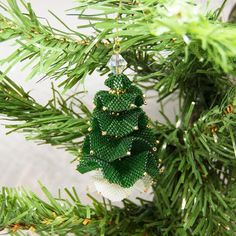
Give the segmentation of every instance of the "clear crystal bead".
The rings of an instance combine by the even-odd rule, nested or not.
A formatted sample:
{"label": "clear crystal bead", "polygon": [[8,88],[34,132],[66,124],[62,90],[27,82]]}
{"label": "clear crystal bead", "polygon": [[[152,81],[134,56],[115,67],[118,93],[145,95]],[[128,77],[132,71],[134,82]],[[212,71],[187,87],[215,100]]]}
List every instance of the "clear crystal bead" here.
{"label": "clear crystal bead", "polygon": [[119,54],[113,54],[107,65],[111,71],[115,74],[120,74],[126,69],[127,65],[127,63],[123,57]]}

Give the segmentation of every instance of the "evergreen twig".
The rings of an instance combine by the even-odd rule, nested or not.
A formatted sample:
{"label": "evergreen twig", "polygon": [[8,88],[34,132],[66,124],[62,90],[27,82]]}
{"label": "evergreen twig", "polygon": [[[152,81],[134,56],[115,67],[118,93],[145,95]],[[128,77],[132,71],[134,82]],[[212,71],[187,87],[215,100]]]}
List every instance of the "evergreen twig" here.
{"label": "evergreen twig", "polygon": [[[10,233],[16,235],[24,230],[34,231],[40,235],[66,235],[71,232],[74,235],[107,235],[131,235],[128,233],[134,231],[141,234],[148,230],[157,232],[154,227],[144,226],[145,221],[151,222],[153,214],[153,210],[150,206],[150,202],[142,200],[142,207],[128,200],[124,201],[126,209],[122,209],[112,205],[108,202],[104,200],[104,203],[100,203],[92,197],[90,195],[93,205],[94,206],[84,205],[81,203],[75,188],[70,189],[65,189],[67,199],[53,197],[46,187],[41,184],[41,188],[48,201],[43,200],[31,192],[27,191],[24,189],[11,189],[3,187],[0,193],[0,231],[6,229]],[[134,220],[136,215],[138,220]]]}
{"label": "evergreen twig", "polygon": [[[119,34],[122,54],[128,62],[129,68],[135,72],[135,82],[149,90],[154,89],[158,91],[161,100],[178,90],[181,98],[179,121],[176,126],[170,122],[166,124],[153,123],[153,129],[159,142],[157,154],[159,160],[160,174],[153,186],[154,198],[150,203],[140,198],[140,206],[125,199],[123,209],[109,205],[110,209],[93,198],[94,208],[87,207],[80,203],[75,194],[66,191],[72,199],[72,203],[66,200],[56,200],[43,188],[51,203],[45,203],[33,194],[23,194],[14,190],[3,189],[0,195],[0,227],[11,229],[17,225],[20,229],[34,227],[42,236],[53,232],[63,235],[69,232],[79,235],[84,234],[95,235],[99,232],[103,235],[155,235],[168,236],[211,235],[230,236],[236,233],[235,201],[236,197],[235,175],[236,167],[236,132],[236,87],[234,81],[229,78],[235,74],[236,42],[236,29],[234,24],[223,23],[215,19],[215,13],[205,16],[200,13],[193,14],[192,5],[187,3],[181,12],[172,13],[168,11],[171,7],[167,1],[158,1],[148,0],[134,1],[124,0],[121,8],[120,29]],[[57,79],[64,75],[68,76],[61,84],[66,88],[71,88],[80,80],[96,69],[100,69],[103,74],[107,72],[105,66],[112,48],[110,42],[114,35],[112,31],[116,24],[111,14],[117,13],[118,0],[80,0],[77,9],[79,19],[87,19],[93,23],[78,28],[93,28],[97,34],[92,37],[84,36],[78,44],[73,38],[60,31],[41,24],[29,5],[24,5],[26,13],[22,13],[15,0],[8,0],[8,6],[2,7],[10,12],[10,20],[2,13],[0,25],[2,32],[0,36],[2,41],[14,38],[19,46],[16,52],[4,60],[10,67],[17,62],[29,60],[34,66],[30,79],[38,73]],[[55,99],[42,107],[10,79],[6,78],[0,83],[0,112],[10,117],[11,122],[21,122],[8,126],[15,131],[19,130],[28,133],[28,137],[63,147],[72,151],[77,157],[80,140],[87,131],[86,119],[91,115],[86,108],[81,107],[82,114],[78,115],[61,97],[59,109]],[[85,227],[80,227],[86,213],[91,216],[91,222]],[[96,9],[96,14],[87,15],[86,9]],[[47,226],[40,220],[45,220],[45,216],[51,220]],[[82,36],[68,29],[71,36]]]}
{"label": "evergreen twig", "polygon": [[[153,74],[142,82],[152,82],[155,89],[155,82],[163,80],[164,91],[172,91],[181,81],[171,79],[172,75],[183,74],[188,74],[188,65],[194,56],[199,65],[203,67],[208,63],[218,74],[235,74],[235,26],[211,20],[211,15],[207,18],[201,14],[194,16],[186,21],[177,18],[177,14],[170,17],[162,4],[147,0],[124,3],[121,10],[122,17],[119,22],[120,29],[119,34],[121,41],[121,49],[130,67],[140,76]],[[51,27],[43,25],[36,16],[29,4],[25,8],[26,14],[22,13],[17,4],[16,0],[8,0],[7,10],[10,14],[10,20],[1,13],[1,37],[2,41],[13,38],[17,41],[18,49],[11,56],[2,61],[8,63],[10,69],[12,64],[28,60],[33,69],[28,78],[32,78],[38,73],[58,80],[64,74],[67,78],[60,84],[68,89],[72,87],[96,69],[103,69],[101,73],[107,73],[105,67],[112,50],[111,40],[114,36],[112,32],[116,25],[116,21],[109,16],[116,13],[117,1],[98,1],[94,0],[82,1],[75,10],[80,11],[77,15],[81,19],[87,19],[92,23],[82,27],[96,29],[97,36],[85,36],[77,42],[76,37],[82,37],[70,32],[75,37],[71,37],[65,32],[59,32]],[[102,11],[102,13],[86,15],[86,8]],[[169,56],[163,56],[163,52],[168,52]],[[161,29],[167,31],[167,33],[161,33]],[[172,84],[166,84],[167,78]]]}
{"label": "evergreen twig", "polygon": [[18,131],[26,133],[26,138],[31,139],[38,140],[42,143],[48,143],[52,145],[62,146],[74,154],[78,156],[81,140],[79,139],[87,133],[88,126],[87,121],[90,114],[84,105],[78,104],[76,105],[82,109],[76,112],[72,109],[62,97],[58,98],[54,97],[45,107],[39,104],[27,93],[20,87],[7,77],[5,77],[0,83],[0,110],[2,114],[8,117],[8,121],[14,122],[14,124],[7,124],[6,127],[12,130],[7,133]]}

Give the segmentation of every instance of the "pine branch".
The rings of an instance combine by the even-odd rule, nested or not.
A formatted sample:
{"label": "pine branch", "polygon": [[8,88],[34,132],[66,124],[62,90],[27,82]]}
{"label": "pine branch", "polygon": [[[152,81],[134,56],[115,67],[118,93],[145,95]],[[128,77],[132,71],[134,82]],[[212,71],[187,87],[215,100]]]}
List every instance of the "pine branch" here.
{"label": "pine branch", "polygon": [[65,189],[70,199],[54,198],[44,186],[41,186],[42,190],[47,198],[47,202],[41,199],[34,194],[23,189],[19,190],[13,189],[8,189],[3,187],[0,193],[1,212],[0,217],[0,226],[1,230],[7,229],[11,233],[15,234],[22,230],[28,230],[36,232],[40,235],[50,235],[48,234],[57,235],[65,235],[68,233],[75,233],[75,235],[81,235],[87,232],[92,234],[90,235],[95,235],[94,233],[100,231],[99,226],[106,218],[106,208],[98,203],[94,202],[95,208],[86,205],[82,205],[74,188],[70,191]]}
{"label": "pine branch", "polygon": [[[180,6],[173,3],[173,6],[166,1],[164,1],[160,4],[156,1],[143,0],[145,1],[125,1],[120,12],[121,18],[119,21],[119,35],[121,39],[121,48],[125,59],[129,62],[130,68],[137,72],[136,81],[140,84],[148,84],[147,90],[153,88],[157,90],[161,96],[160,100],[164,98],[177,89],[188,92],[191,84],[194,83],[194,93],[201,93],[202,87],[207,87],[211,83],[211,87],[216,87],[217,91],[212,91],[212,94],[224,91],[223,86],[227,87],[231,86],[228,78],[225,74],[235,74],[235,39],[235,26],[212,20],[214,13],[205,16],[198,12],[189,4],[184,3]],[[92,1],[79,1],[77,10],[82,11],[85,9],[99,9],[105,14],[115,13],[117,1]],[[109,33],[115,27],[116,23],[110,19],[106,19],[99,15],[89,15],[86,19],[93,19],[98,22],[95,26],[101,30],[107,30]],[[191,102],[200,98],[194,97]],[[128,26],[126,22],[132,22]],[[109,34],[107,38],[115,34]],[[210,105],[205,109],[209,109]]]}
{"label": "pine branch", "polygon": [[[149,53],[161,50],[163,40],[166,46],[166,50],[170,49],[175,56],[180,55],[187,65],[188,55],[193,54],[201,61],[210,60],[217,67],[219,67],[228,73],[234,73],[234,64],[232,59],[235,59],[235,41],[233,40],[235,36],[235,26],[216,21],[209,20],[215,14],[204,16],[200,11],[196,12],[197,8],[184,1],[179,7],[179,2],[162,1],[160,4],[158,1],[143,0],[141,1],[124,1],[120,12],[121,16],[119,23],[120,30],[119,35],[121,38],[121,47],[124,51],[131,47],[135,47],[149,45]],[[93,0],[87,1],[79,0],[78,6],[75,10],[82,11],[86,9],[96,9],[103,12],[98,15],[88,15],[86,19],[97,21],[96,28],[110,32],[115,28],[116,22],[110,18],[103,18],[103,15],[108,15],[117,12],[116,6],[119,1],[107,1],[109,0],[99,1]],[[178,49],[176,53],[174,42],[181,48],[182,54]],[[132,24],[127,24],[127,22],[132,22]],[[106,37],[114,35],[112,33]],[[185,47],[185,56],[183,50]],[[83,14],[80,16],[83,18]],[[129,43],[133,45],[127,45]]]}
{"label": "pine branch", "polygon": [[[148,202],[141,199],[141,206],[137,206],[125,199],[125,209],[120,209],[113,206],[110,210],[94,200],[95,208],[84,207],[79,201],[74,193],[68,193],[75,202],[71,204],[66,200],[55,201],[44,187],[44,191],[48,197],[50,204],[46,203],[31,193],[24,194],[15,191],[3,190],[0,199],[2,208],[0,216],[5,217],[0,220],[2,229],[18,230],[25,229],[35,230],[41,235],[47,235],[48,233],[59,234],[73,233],[77,235],[86,234],[95,235],[99,232],[106,235],[132,235],[136,234],[163,235],[188,235],[205,233],[209,235],[219,234],[223,236],[232,234],[236,232],[235,223],[235,181],[233,174],[236,169],[236,163],[232,153],[235,149],[235,135],[234,131],[236,126],[234,110],[230,110],[227,105],[231,104],[235,107],[235,89],[231,89],[227,94],[221,105],[204,114],[194,126],[189,126],[190,119],[186,118],[177,130],[173,127],[171,131],[170,126],[158,125],[157,132],[160,142],[160,147],[158,154],[160,161],[160,169],[162,173],[154,186],[155,197],[153,202]],[[217,130],[218,143],[215,143],[212,131],[212,124],[217,124],[219,132]],[[15,84],[12,89],[8,87],[7,91],[15,96]],[[23,94],[27,99],[29,95],[17,88],[17,94]],[[91,219],[86,215],[90,210]],[[25,106],[21,111],[28,111]],[[183,134],[182,142],[179,137]],[[25,99],[23,104],[28,104]],[[11,108],[11,102],[7,105]]]}
{"label": "pine branch", "polygon": [[[111,211],[107,210],[104,216],[102,207],[94,207],[94,225],[82,232],[97,235],[98,229],[103,229],[107,235],[160,235],[164,236],[201,235],[219,235],[223,236],[234,235],[236,231],[235,204],[236,139],[235,134],[236,126],[235,105],[236,92],[234,83],[229,79],[230,75],[235,75],[235,35],[235,26],[215,21],[215,15],[193,14],[193,6],[186,4],[179,12],[165,1],[141,0],[143,1],[125,1],[120,11],[121,18],[119,22],[122,54],[128,62],[130,68],[136,73],[135,82],[149,89],[154,88],[159,91],[162,99],[179,88],[180,96],[185,101],[181,105],[181,115],[177,124],[158,125],[154,127],[159,143],[158,155],[161,173],[154,187],[155,199],[150,203],[145,202],[140,208],[126,200],[124,210]],[[22,55],[18,61],[17,52],[5,61],[12,63],[28,58],[38,59],[44,48],[49,56],[49,61],[46,54],[42,59],[41,66],[35,67],[31,77],[40,72],[39,68],[43,68],[44,74],[57,79],[64,73],[68,76],[63,85],[67,88],[72,87],[82,78],[97,68],[103,73],[107,72],[106,65],[112,47],[109,43],[114,36],[115,20],[110,16],[117,13],[117,1],[104,0],[100,1],[95,0],[83,1],[77,9],[79,18],[89,20],[93,23],[82,27],[95,29],[97,35],[82,43],[74,54],[69,49],[74,43],[54,39],[59,30],[54,29],[49,39],[41,40],[34,31],[28,39],[26,32],[39,24],[31,9],[27,5],[28,15],[23,14],[16,6],[16,1],[9,0],[9,7],[13,12],[16,36],[8,29],[3,31],[4,40],[13,37],[18,37]],[[64,110],[49,103],[46,107],[41,106],[10,81],[4,80],[1,86],[0,101],[2,113],[25,123],[11,127],[35,134],[33,138],[57,145],[61,145],[71,150],[77,155],[80,142],[75,142],[75,138],[81,138],[87,131],[86,117],[90,114],[85,112],[86,116],[77,116],[65,105]],[[15,215],[23,213],[21,204],[5,210],[6,223],[2,228],[11,228],[20,222],[20,227],[42,225],[39,221],[25,221],[21,218],[15,220]],[[59,224],[57,220],[50,226],[62,234],[69,232],[76,233],[71,222],[66,217],[65,224]],[[51,205],[46,205],[60,216],[61,208],[51,199]],[[47,27],[40,25],[36,32],[42,32],[43,37],[47,35]],[[100,11],[93,15],[86,15],[86,9],[95,9]],[[52,55],[56,55],[54,44],[59,51],[57,64],[52,64],[56,59]],[[10,218],[8,212],[14,212],[12,209],[21,211]],[[27,212],[33,219],[37,219],[37,215],[32,215]],[[108,40],[108,46],[103,45],[104,40]],[[42,226],[46,236],[49,231]],[[80,236],[81,228],[75,227]],[[22,198],[23,204],[26,198]],[[100,225],[106,225],[105,229]],[[5,203],[7,198],[3,197]]]}
{"label": "pine branch", "polygon": [[80,107],[80,111],[75,112],[73,109],[73,103],[70,104],[60,96],[57,100],[56,95],[45,107],[39,104],[27,93],[20,87],[7,77],[5,77],[0,83],[0,112],[9,118],[7,120],[12,122],[13,124],[5,125],[12,130],[8,133],[16,131],[26,133],[26,137],[29,139],[38,140],[43,143],[48,143],[52,145],[62,146],[67,150],[78,156],[79,148],[81,142],[80,138],[84,136],[87,132],[88,125],[87,122],[90,113],[86,107],[77,100],[76,106]]}
{"label": "pine branch", "polygon": [[162,173],[157,182],[154,203],[163,216],[172,216],[174,220],[168,225],[167,231],[172,235],[205,235],[234,235],[236,231],[235,220],[235,214],[236,206],[234,203],[236,195],[235,177],[236,163],[235,133],[236,127],[236,86],[228,91],[220,106],[216,106],[209,111],[202,114],[200,118],[192,124],[190,120],[193,108],[181,123],[177,127],[157,126],[156,130],[160,143],[160,149],[158,156],[160,159],[160,167]]}
{"label": "pine branch", "polygon": [[[219,77],[223,77],[225,73],[234,74],[235,68],[235,26],[216,21],[211,21],[212,15],[204,16],[200,13],[195,13],[193,6],[187,4],[182,7],[178,15],[173,5],[172,9],[173,13],[169,12],[160,4],[155,1],[144,0],[142,1],[124,2],[120,11],[121,18],[119,22],[119,35],[121,43],[121,50],[130,67],[137,75],[137,82],[149,84],[165,96],[184,84],[185,81],[191,81],[193,76],[180,76],[192,74],[198,76],[211,70]],[[82,1],[76,9],[79,19],[86,19],[93,23],[81,26],[77,28],[91,28],[95,30],[96,36],[86,36],[79,33],[76,35],[83,38],[78,44],[75,39],[60,31],[44,25],[38,19],[29,5],[25,6],[26,14],[22,13],[18,8],[15,0],[9,0],[7,10],[11,13],[11,17],[14,27],[5,31],[3,26],[3,39],[17,37],[18,50],[5,60],[10,65],[16,62],[28,60],[34,67],[29,78],[33,78],[37,73],[57,79],[64,75],[68,77],[60,84],[66,88],[72,87],[96,69],[101,69],[103,74],[107,72],[106,65],[112,50],[113,30],[116,26],[116,22],[110,15],[117,13],[117,7],[118,1]],[[100,13],[87,15],[86,9],[97,9]],[[167,9],[172,8],[164,1],[164,5]],[[2,20],[9,21],[2,14]],[[194,61],[195,66],[188,67]],[[201,69],[201,74],[196,68]],[[73,29],[71,35],[75,34]]]}
{"label": "pine branch", "polygon": [[150,232],[150,235],[156,235],[153,233],[158,232],[154,227],[148,225],[148,223],[152,221],[153,214],[154,212],[150,205],[150,202],[141,199],[139,206],[128,200],[124,201],[125,208],[124,209],[111,205],[111,203],[104,200],[101,204],[91,196],[90,197],[94,206],[83,205],[81,202],[74,187],[72,190],[64,189],[68,199],[64,199],[60,196],[56,198],[51,195],[49,191],[45,187],[41,185],[42,190],[46,197],[47,201],[41,199],[33,193],[22,189],[9,189],[3,187],[0,193],[0,214],[0,230],[6,230],[15,235],[23,230],[29,230],[37,233],[40,235],[66,235],[70,233],[74,235],[122,235],[127,236],[135,232],[140,235]]}
{"label": "pine branch", "polygon": [[[9,71],[13,64],[23,62],[28,62],[24,64],[24,68],[29,66],[33,67],[30,74],[28,75],[28,79],[32,78],[36,75],[40,75],[56,79],[60,79],[62,76],[66,76],[66,80],[61,82],[61,86],[68,88],[73,87],[76,83],[84,78],[88,73],[92,73],[96,68],[102,66],[101,61],[107,53],[109,49],[107,42],[103,43],[100,41],[103,39],[97,41],[94,37],[88,37],[85,35],[73,31],[73,33],[64,32],[53,28],[49,25],[43,25],[33,11],[30,4],[24,4],[23,6],[27,13],[22,13],[16,1],[14,0],[8,0],[8,7],[1,6],[10,14],[11,20],[3,15],[5,14],[0,14],[0,31],[1,29],[0,41],[3,42],[10,39],[14,39],[18,48],[8,57],[1,61],[2,64],[7,63],[9,65],[4,73],[5,74]],[[93,58],[88,55],[89,51],[93,52]]]}

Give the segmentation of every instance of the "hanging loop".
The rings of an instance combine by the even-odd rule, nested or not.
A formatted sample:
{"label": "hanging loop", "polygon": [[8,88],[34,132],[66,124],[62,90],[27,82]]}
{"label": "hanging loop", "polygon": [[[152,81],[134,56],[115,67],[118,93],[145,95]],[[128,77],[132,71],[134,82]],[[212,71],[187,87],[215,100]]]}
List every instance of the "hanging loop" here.
{"label": "hanging loop", "polygon": [[120,45],[119,40],[120,39],[116,38],[113,46],[113,51],[115,54],[119,54],[121,50],[120,49]]}
{"label": "hanging loop", "polygon": [[116,24],[115,33],[116,37],[115,35],[114,40],[113,50],[114,54],[119,54],[121,50],[120,48],[119,35],[119,21],[121,12],[122,4],[122,0],[119,0],[119,6],[116,18]]}

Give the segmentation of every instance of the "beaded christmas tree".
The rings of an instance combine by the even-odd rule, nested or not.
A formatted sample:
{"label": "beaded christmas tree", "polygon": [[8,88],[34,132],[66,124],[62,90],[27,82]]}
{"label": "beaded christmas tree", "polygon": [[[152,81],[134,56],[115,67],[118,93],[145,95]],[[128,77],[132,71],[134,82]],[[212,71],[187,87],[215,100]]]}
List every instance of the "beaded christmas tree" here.
{"label": "beaded christmas tree", "polygon": [[157,150],[155,137],[148,124],[148,118],[143,110],[140,108],[145,102],[144,96],[141,90],[130,81],[127,76],[122,73],[126,66],[126,63],[120,54],[112,55],[109,65],[112,72],[104,84],[111,89],[108,91],[100,91],[95,95],[94,103],[96,107],[92,114],[92,118],[90,122],[91,126],[89,129],[90,133],[85,139],[82,150],[82,157],[78,166],[78,172],[85,173],[94,170],[100,169],[104,178],[110,183],[117,184],[125,188],[129,188],[135,184],[138,180],[147,175],[154,178],[158,175],[158,166],[155,153]]}

